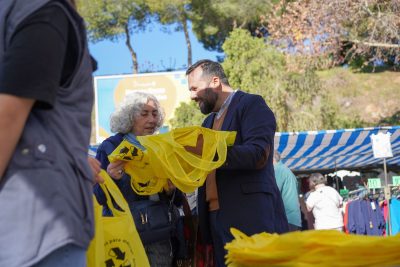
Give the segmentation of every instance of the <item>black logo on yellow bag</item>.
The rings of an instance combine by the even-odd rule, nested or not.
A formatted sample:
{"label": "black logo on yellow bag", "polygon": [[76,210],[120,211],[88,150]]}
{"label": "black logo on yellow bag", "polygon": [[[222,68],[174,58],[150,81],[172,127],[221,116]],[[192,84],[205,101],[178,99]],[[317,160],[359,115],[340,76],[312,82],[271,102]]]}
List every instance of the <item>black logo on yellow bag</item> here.
{"label": "black logo on yellow bag", "polygon": [[119,247],[114,247],[109,250],[108,255],[110,258],[105,262],[106,266],[107,267],[132,267],[136,265],[134,263],[132,266],[132,262],[128,259],[124,259],[126,258],[125,255],[126,253],[122,251]]}

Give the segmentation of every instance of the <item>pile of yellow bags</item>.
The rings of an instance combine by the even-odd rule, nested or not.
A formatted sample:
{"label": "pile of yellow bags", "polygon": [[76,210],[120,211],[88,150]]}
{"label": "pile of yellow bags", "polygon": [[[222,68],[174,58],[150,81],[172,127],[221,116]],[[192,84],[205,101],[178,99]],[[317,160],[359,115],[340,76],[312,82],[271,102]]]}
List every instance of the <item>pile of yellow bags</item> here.
{"label": "pile of yellow bags", "polygon": [[[109,157],[110,162],[121,160],[127,161],[125,168],[125,172],[131,176],[131,184],[136,193],[143,195],[148,195],[160,192],[163,188],[167,188],[167,183],[168,179],[180,190],[187,193],[192,192],[203,184],[209,172],[219,167],[225,162],[227,153],[227,147],[233,145],[237,132],[217,131],[197,126],[192,126],[173,130],[167,133],[155,135],[139,136],[137,138],[141,145],[146,148],[146,151],[124,139]],[[191,147],[195,148],[198,144],[200,146],[200,154],[195,154],[190,152],[184,147]],[[203,142],[197,144],[200,135]],[[216,153],[218,156],[217,160],[215,157]]]}
{"label": "pile of yellow bags", "polygon": [[316,230],[292,232],[280,235],[264,233],[254,235],[249,237],[237,230],[232,228],[231,231],[235,239],[224,247],[228,250],[226,262],[229,267],[284,266],[296,267],[319,266],[374,266],[378,267],[393,266],[400,266],[400,235],[385,237],[353,235],[349,235],[333,230]]}

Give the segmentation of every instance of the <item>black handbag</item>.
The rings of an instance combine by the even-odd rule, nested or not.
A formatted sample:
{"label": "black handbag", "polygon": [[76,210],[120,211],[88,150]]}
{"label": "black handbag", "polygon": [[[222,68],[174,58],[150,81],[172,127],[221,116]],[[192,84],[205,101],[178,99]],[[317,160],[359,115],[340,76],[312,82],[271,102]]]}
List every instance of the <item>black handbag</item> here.
{"label": "black handbag", "polygon": [[174,233],[176,228],[177,221],[179,217],[179,212],[173,202],[174,194],[171,201],[161,199],[160,201],[146,200],[140,200],[133,202],[130,206],[131,212],[138,232],[144,245],[165,240],[169,240]]}

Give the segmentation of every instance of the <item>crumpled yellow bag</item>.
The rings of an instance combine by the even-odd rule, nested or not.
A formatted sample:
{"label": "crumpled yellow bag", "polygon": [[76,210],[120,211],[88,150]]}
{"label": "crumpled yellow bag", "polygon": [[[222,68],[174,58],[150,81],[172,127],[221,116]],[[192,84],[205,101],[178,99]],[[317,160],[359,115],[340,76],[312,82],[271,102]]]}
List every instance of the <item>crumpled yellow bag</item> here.
{"label": "crumpled yellow bag", "polygon": [[[203,184],[209,172],[219,167],[225,162],[227,153],[227,147],[234,144],[237,132],[217,131],[198,126],[189,127],[179,128],[163,134],[143,136],[138,136],[137,138],[140,144],[147,149],[143,151],[138,147],[124,139],[119,146],[108,157],[110,162],[121,160],[127,161],[125,168],[125,172],[131,176],[131,184],[136,193],[143,195],[155,194],[166,188],[168,179],[180,190],[187,193],[192,192]],[[200,156],[187,151],[184,146],[196,147],[197,142],[199,135],[203,135],[203,140],[202,155]],[[217,152],[218,158],[214,159]]]}
{"label": "crumpled yellow bag", "polygon": [[88,267],[94,267],[105,266],[104,239],[104,229],[102,221],[102,206],[98,204],[96,199],[93,195],[94,213],[95,230],[94,237],[90,244],[86,254],[86,262]]}
{"label": "crumpled yellow bag", "polygon": [[400,234],[395,236],[386,237],[354,235],[350,235],[334,230],[315,230],[291,232],[280,235],[276,234],[261,233],[249,237],[238,230],[231,228],[231,232],[234,236],[234,240],[224,246],[228,250],[226,261],[229,267],[284,266],[299,267],[318,266],[322,267],[339,266],[374,266],[378,267],[393,266],[400,266]]}
{"label": "crumpled yellow bag", "polygon": [[[94,197],[95,219],[95,234],[94,238],[91,242],[87,252],[87,267],[94,267],[121,266],[142,267],[146,267],[150,266],[142,243],[136,228],[128,205],[121,192],[105,171],[103,170],[101,175],[105,182],[100,185],[106,196],[107,200],[107,204],[114,216],[112,217],[102,217],[102,208]],[[122,211],[115,208],[112,202],[111,197],[119,207],[121,207]]]}

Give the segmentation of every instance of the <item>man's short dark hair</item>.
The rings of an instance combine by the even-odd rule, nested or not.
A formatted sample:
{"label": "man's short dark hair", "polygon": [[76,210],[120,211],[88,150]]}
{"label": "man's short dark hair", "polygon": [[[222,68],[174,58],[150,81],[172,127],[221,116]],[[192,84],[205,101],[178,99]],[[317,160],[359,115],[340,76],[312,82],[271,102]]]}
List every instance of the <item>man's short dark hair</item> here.
{"label": "man's short dark hair", "polygon": [[218,62],[215,62],[207,59],[203,59],[198,61],[189,67],[186,72],[186,75],[188,75],[195,69],[200,66],[201,67],[203,72],[202,76],[208,76],[206,77],[216,76],[220,79],[223,84],[230,86],[227,78],[223,68]]}

